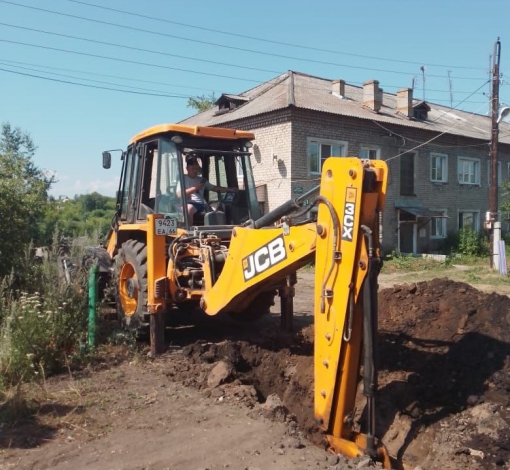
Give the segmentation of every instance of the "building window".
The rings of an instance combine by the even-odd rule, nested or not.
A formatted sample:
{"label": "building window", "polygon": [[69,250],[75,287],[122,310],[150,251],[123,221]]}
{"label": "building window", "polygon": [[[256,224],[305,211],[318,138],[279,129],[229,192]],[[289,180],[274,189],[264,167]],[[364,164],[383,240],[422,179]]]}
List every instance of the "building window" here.
{"label": "building window", "polygon": [[[447,234],[446,222],[446,218],[431,218],[430,239],[442,239],[446,238]],[[437,210],[437,212],[441,212],[445,217],[447,213],[446,210]]]}
{"label": "building window", "polygon": [[307,144],[308,150],[309,172],[315,174],[320,174],[324,161],[329,157],[334,156],[338,156],[342,157],[347,155],[347,142],[342,141],[324,140],[322,139],[308,138]]}
{"label": "building window", "polygon": [[361,146],[360,153],[360,158],[363,159],[369,159],[373,160],[380,159],[380,149],[379,147],[371,146]]}
{"label": "building window", "polygon": [[448,156],[444,154],[431,153],[430,158],[430,168],[431,172],[430,174],[430,178],[432,182],[441,183],[446,183],[448,179]]}
{"label": "building window", "polygon": [[[497,186],[500,187],[502,183],[502,168],[501,161],[498,161],[497,166],[497,173],[498,171],[497,178]],[[491,174],[492,176],[491,169],[491,162],[490,158],[487,162],[488,187],[489,186],[490,188],[491,182]]]}
{"label": "building window", "polygon": [[458,182],[461,184],[476,185],[480,185],[480,160],[472,158],[464,157],[458,157]]}
{"label": "building window", "polygon": [[415,153],[407,153],[400,156],[400,195],[405,196],[414,196],[414,167]]}
{"label": "building window", "polygon": [[459,211],[459,215],[458,226],[459,230],[464,229],[470,229],[477,232],[479,229],[479,211]]}

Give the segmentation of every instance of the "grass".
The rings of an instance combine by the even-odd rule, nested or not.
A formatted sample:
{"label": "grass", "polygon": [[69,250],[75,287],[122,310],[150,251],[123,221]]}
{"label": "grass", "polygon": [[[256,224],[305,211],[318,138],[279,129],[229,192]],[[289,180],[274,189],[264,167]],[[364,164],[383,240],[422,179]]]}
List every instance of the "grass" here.
{"label": "grass", "polygon": [[[384,263],[381,273],[381,275],[391,275],[395,276],[396,282],[400,282],[396,276],[402,274],[402,282],[407,282],[412,277],[418,280],[427,280],[445,277],[460,282],[464,282],[475,285],[485,285],[498,286],[503,288],[507,288],[510,294],[510,277],[500,275],[498,271],[490,267],[488,257],[482,257],[463,255],[457,255],[446,258],[443,262],[430,259],[425,259],[420,257],[391,255]],[[410,276],[411,273],[416,274],[416,276]]]}

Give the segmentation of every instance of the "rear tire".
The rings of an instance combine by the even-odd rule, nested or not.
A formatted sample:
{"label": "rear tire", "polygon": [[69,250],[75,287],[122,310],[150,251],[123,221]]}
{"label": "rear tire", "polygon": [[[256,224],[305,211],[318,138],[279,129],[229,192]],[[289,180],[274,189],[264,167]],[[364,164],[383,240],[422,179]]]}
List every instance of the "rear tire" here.
{"label": "rear tire", "polygon": [[150,323],[150,317],[147,311],[147,301],[148,297],[147,290],[147,248],[144,243],[134,240],[129,240],[123,244],[115,258],[115,272],[116,304],[118,316],[122,327],[134,334],[136,338],[147,338],[149,335]]}

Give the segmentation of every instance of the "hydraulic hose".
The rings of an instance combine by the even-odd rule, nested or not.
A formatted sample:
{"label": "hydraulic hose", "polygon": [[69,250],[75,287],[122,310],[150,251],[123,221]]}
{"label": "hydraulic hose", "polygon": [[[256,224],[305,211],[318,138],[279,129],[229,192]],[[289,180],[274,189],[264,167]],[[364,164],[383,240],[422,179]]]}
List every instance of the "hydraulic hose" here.
{"label": "hydraulic hose", "polygon": [[375,453],[375,444],[374,440],[375,432],[375,396],[377,389],[377,373],[375,363],[375,358],[377,319],[378,315],[377,308],[377,279],[378,271],[373,259],[372,231],[366,226],[362,225],[364,236],[368,246],[368,269],[367,276],[363,284],[363,357],[364,361],[363,374],[364,396],[367,397],[367,411],[368,415],[367,424],[367,451],[372,454]]}
{"label": "hydraulic hose", "polygon": [[277,222],[280,218],[293,212],[301,208],[306,200],[315,194],[319,192],[321,186],[316,186],[304,194],[295,199],[290,200],[286,202],[267,214],[264,215],[258,219],[253,222],[253,228],[260,229],[258,228],[266,227]]}

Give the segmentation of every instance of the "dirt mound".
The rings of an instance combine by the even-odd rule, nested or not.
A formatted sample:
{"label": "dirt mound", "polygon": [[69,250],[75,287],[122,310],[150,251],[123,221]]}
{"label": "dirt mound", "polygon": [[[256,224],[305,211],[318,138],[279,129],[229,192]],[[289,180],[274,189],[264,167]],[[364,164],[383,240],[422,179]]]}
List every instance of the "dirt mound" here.
{"label": "dirt mound", "polygon": [[[390,447],[394,439],[398,455],[416,462],[423,457],[429,463],[423,468],[440,468],[434,459],[444,453],[451,453],[452,461],[457,461],[466,468],[490,468],[493,464],[501,465],[510,463],[510,435],[507,424],[510,420],[509,408],[510,374],[510,298],[496,294],[485,294],[466,284],[443,279],[396,286],[379,292],[380,334],[380,400],[382,404],[379,434],[385,435]],[[419,452],[417,443],[424,439],[431,441],[430,447]],[[398,436],[397,427],[408,429],[405,435]],[[477,422],[477,418],[481,413],[485,418],[484,426]],[[429,453],[435,446],[436,456]]]}
{"label": "dirt mound", "polygon": [[[227,459],[236,458],[233,468],[267,468],[328,469],[367,468],[367,461],[348,462],[326,453],[307,442],[307,436],[317,443],[323,439],[313,420],[313,318],[311,314],[312,281],[301,284],[295,299],[295,334],[281,332],[279,315],[271,315],[252,325],[240,325],[229,318],[186,315],[183,319],[176,317],[168,330],[168,352],[157,358],[145,359],[145,355],[92,371],[87,370],[58,395],[66,398],[49,405],[53,413],[43,414],[44,408],[28,422],[7,427],[0,422],[0,452],[7,450],[8,468],[58,468],[56,461],[68,462],[75,468],[195,468],[223,468]],[[467,285],[443,279],[396,286],[379,291],[379,392],[376,403],[376,429],[395,461],[395,468],[416,470],[510,468],[510,298],[494,294],[485,294]],[[365,402],[360,392],[355,420],[363,426]],[[65,378],[56,378],[44,385],[60,390]],[[27,444],[24,436],[40,436],[39,442]],[[45,453],[23,451],[40,444]],[[151,447],[132,447],[132,442],[154,443]],[[243,440],[242,435],[251,428],[259,430]],[[96,462],[109,462],[105,467],[88,463],[91,458]],[[182,462],[174,461],[177,449]],[[63,414],[62,421],[57,423],[58,412]],[[197,454],[198,449],[206,450],[204,455]],[[224,449],[216,456],[218,446]]]}
{"label": "dirt mound", "polygon": [[[467,285],[443,279],[396,286],[379,292],[380,333],[379,346],[379,386],[377,430],[398,462],[413,466],[420,465],[425,469],[443,468],[445,462],[450,462],[452,468],[480,468],[510,463],[509,430],[510,351],[510,298],[494,294],[485,294]],[[265,334],[252,341],[197,342],[184,348],[184,355],[192,364],[186,367],[184,381],[207,391],[208,396],[243,402],[267,418],[267,410],[260,406],[272,394],[277,394],[281,401],[281,408],[277,407],[273,418],[298,422],[302,432],[317,442],[320,438],[313,417],[313,325],[302,325],[297,335]],[[358,418],[362,421],[364,402],[360,394]],[[214,374],[212,368],[220,362],[225,363],[217,370]],[[172,373],[179,379],[181,373],[174,368]]]}

